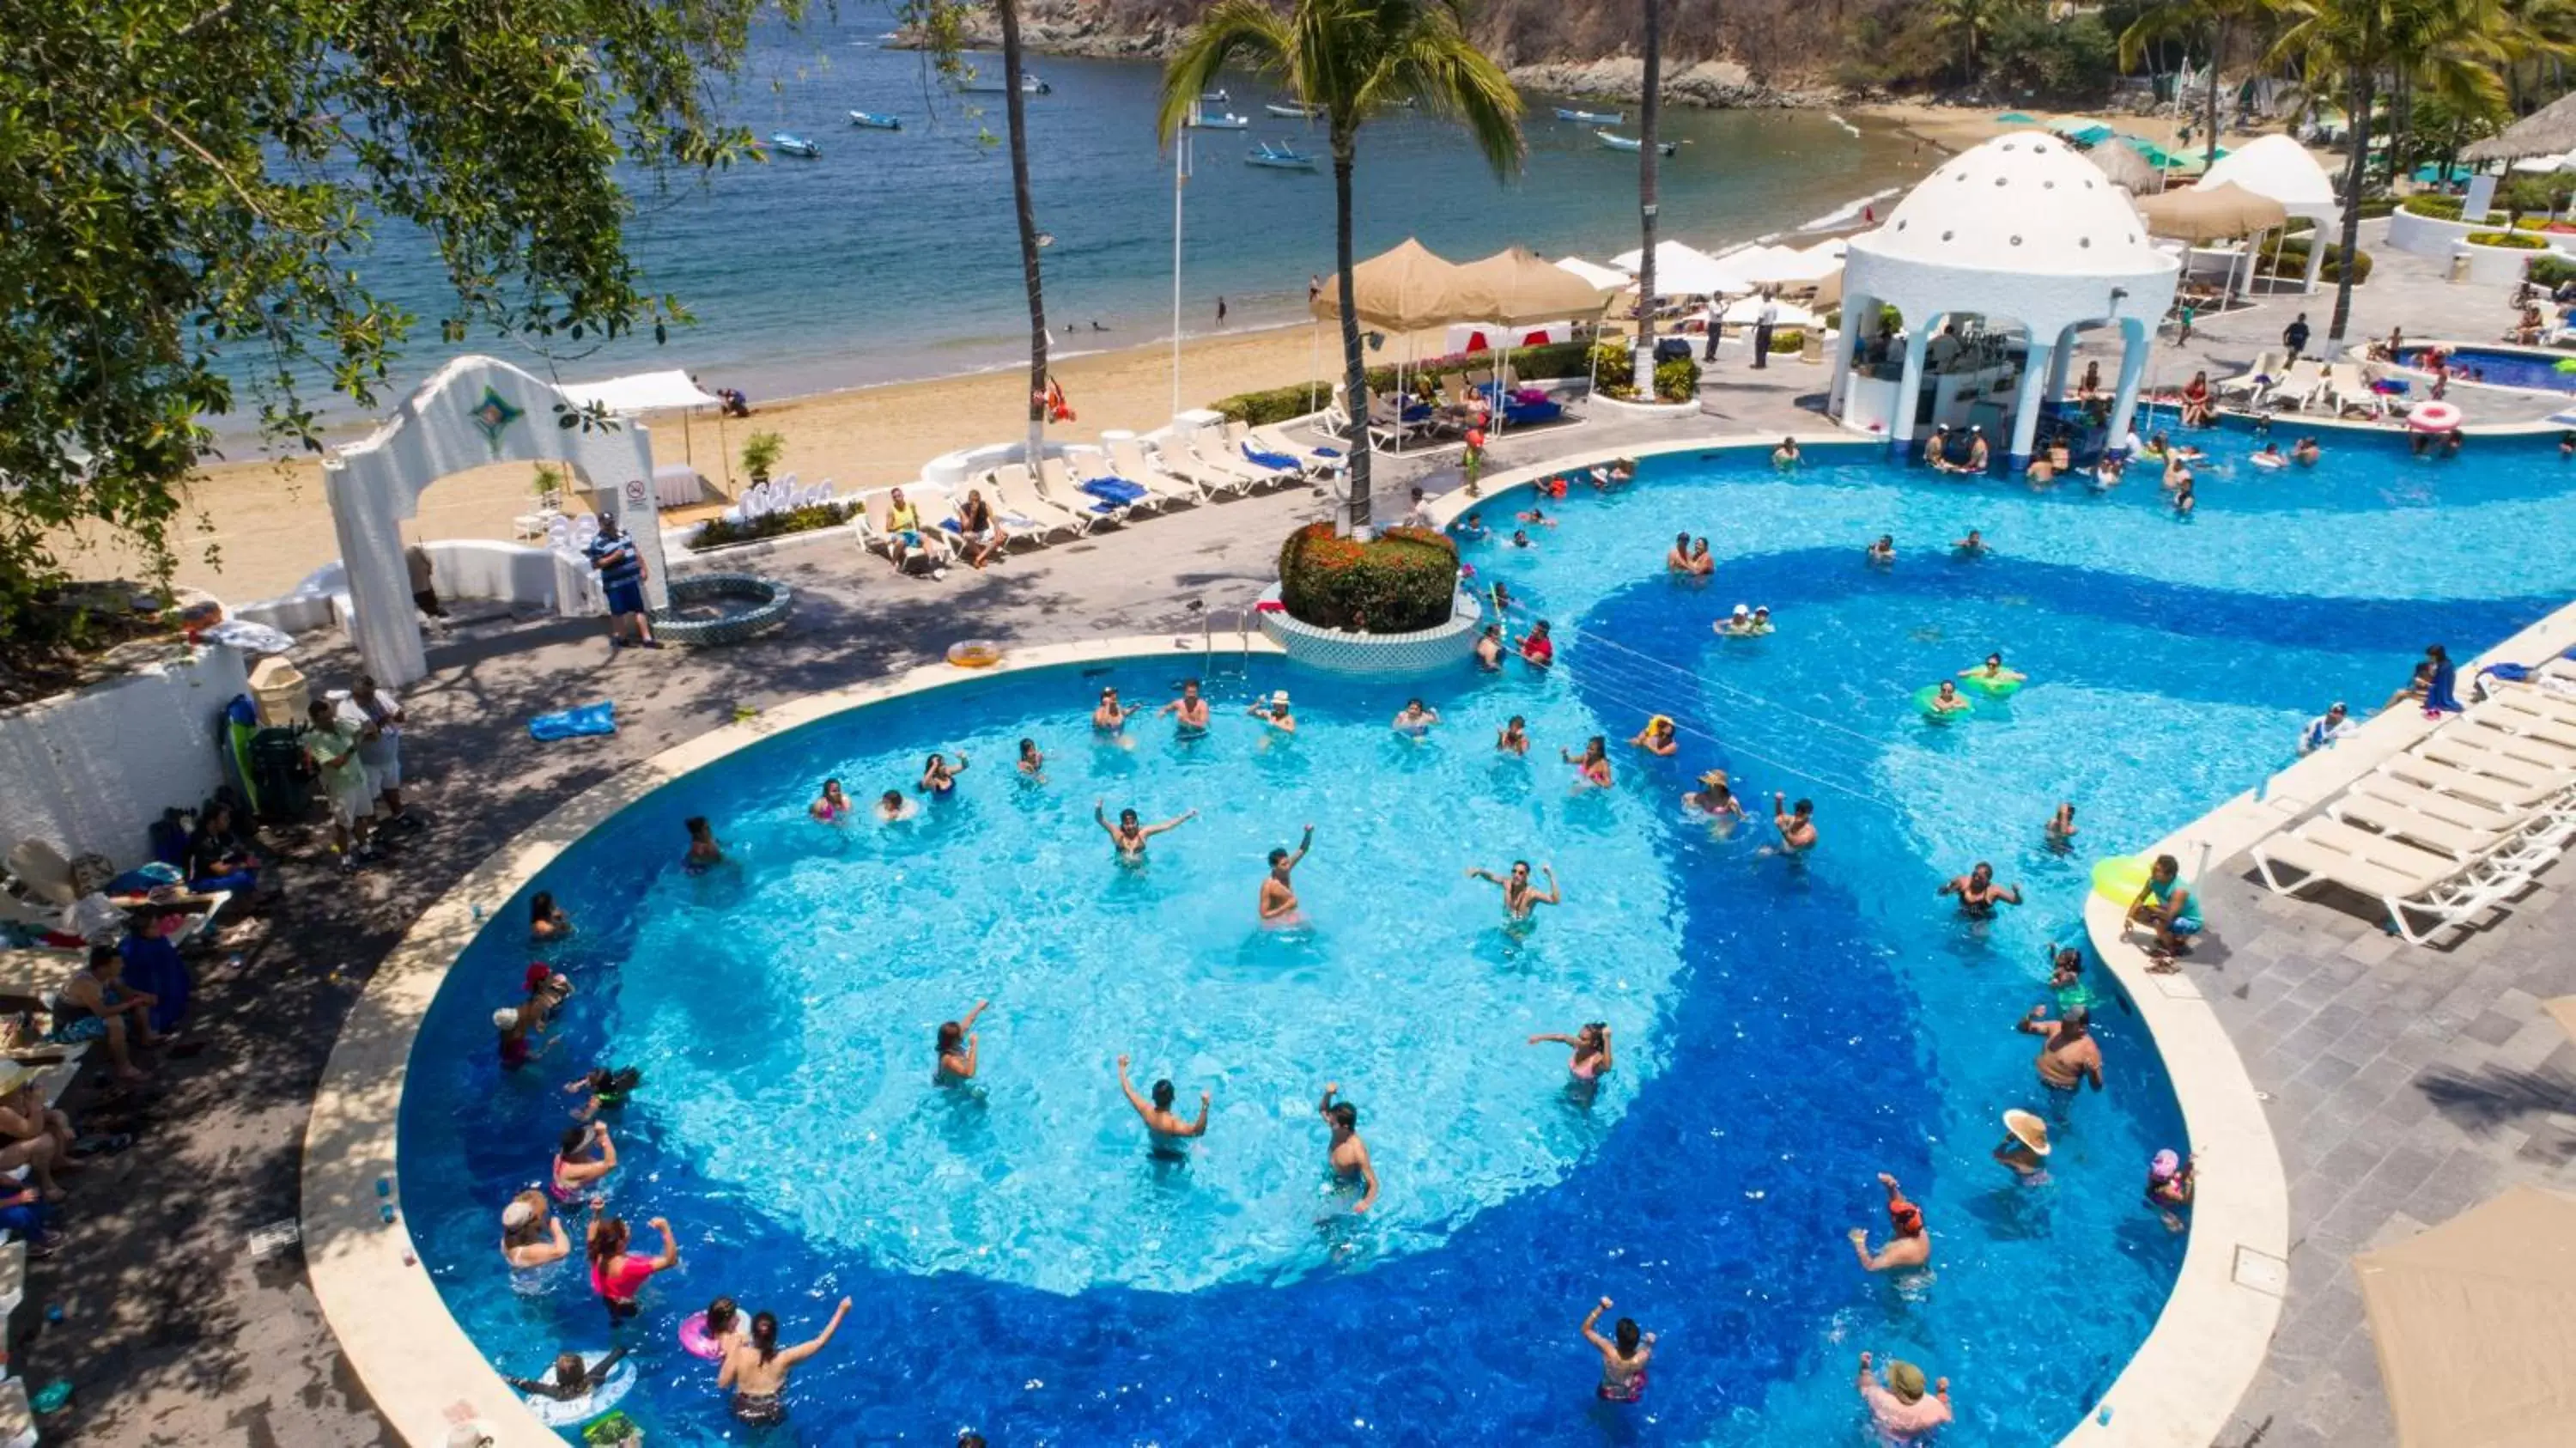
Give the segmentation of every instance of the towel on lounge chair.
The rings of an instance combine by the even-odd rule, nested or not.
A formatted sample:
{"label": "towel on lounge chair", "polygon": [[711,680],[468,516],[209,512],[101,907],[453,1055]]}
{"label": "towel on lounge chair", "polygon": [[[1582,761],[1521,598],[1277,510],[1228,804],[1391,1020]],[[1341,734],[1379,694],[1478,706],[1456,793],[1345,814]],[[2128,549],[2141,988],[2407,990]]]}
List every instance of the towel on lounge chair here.
{"label": "towel on lounge chair", "polygon": [[1300,466],[1299,460],[1286,454],[1255,448],[1248,440],[1240,444],[1242,455],[1257,466],[1279,470],[1297,470]]}
{"label": "towel on lounge chair", "polygon": [[1563,406],[1554,402],[1543,399],[1535,403],[1514,402],[1503,409],[1503,417],[1506,425],[1521,425],[1554,421],[1563,417]]}
{"label": "towel on lounge chair", "polygon": [[1127,506],[1149,499],[1152,495],[1144,487],[1121,477],[1105,475],[1088,479],[1078,484],[1079,490],[1114,508]]}
{"label": "towel on lounge chair", "polygon": [[613,701],[604,701],[539,716],[530,721],[529,729],[532,737],[544,743],[575,737],[616,733]]}

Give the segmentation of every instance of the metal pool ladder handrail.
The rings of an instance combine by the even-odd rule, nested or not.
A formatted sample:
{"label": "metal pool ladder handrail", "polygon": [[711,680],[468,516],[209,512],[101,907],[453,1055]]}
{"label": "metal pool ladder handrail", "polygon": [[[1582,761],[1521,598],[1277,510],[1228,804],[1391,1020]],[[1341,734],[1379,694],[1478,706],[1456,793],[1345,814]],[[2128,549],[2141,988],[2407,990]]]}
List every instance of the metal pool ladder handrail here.
{"label": "metal pool ladder handrail", "polygon": [[[1254,610],[1244,605],[1227,610],[1199,608],[1202,627],[1201,653],[1207,660],[1206,671],[1210,677],[1247,677],[1249,670],[1250,639]],[[1221,665],[1214,646],[1217,616],[1221,612],[1229,614],[1235,638],[1234,661],[1230,669]]]}

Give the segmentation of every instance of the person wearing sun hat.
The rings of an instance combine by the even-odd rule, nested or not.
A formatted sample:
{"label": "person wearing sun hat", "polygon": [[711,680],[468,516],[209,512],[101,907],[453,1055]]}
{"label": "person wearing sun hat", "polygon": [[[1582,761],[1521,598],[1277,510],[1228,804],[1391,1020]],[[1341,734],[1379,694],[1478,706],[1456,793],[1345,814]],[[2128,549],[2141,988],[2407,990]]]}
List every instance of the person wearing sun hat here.
{"label": "person wearing sun hat", "polygon": [[1249,715],[1277,732],[1294,735],[1297,731],[1296,721],[1290,709],[1290,696],[1287,690],[1274,690],[1265,704],[1256,704],[1249,711]]}
{"label": "person wearing sun hat", "polygon": [[2004,1112],[2002,1118],[2008,1137],[1992,1153],[1993,1159],[2009,1168],[2024,1185],[2041,1185],[2048,1180],[2046,1159],[2052,1150],[2046,1122],[2036,1114],[2015,1107]]}
{"label": "person wearing sun hat", "polygon": [[2160,1149],[2152,1159],[2145,1194],[2148,1204],[2157,1210],[2161,1219],[2171,1232],[2179,1233],[2185,1230],[2186,1225],[2181,1212],[2190,1208],[2196,1183],[2196,1162],[2184,1162],[2173,1149]]}
{"label": "person wearing sun hat", "polygon": [[1890,1360],[1883,1386],[1872,1367],[1872,1355],[1865,1352],[1860,1357],[1857,1388],[1882,1435],[1899,1442],[1910,1442],[1953,1421],[1946,1376],[1928,1386],[1922,1369],[1902,1359]]}
{"label": "person wearing sun hat", "polygon": [[1732,636],[1748,634],[1751,630],[1752,612],[1749,605],[1740,602],[1734,606],[1727,618],[1716,623],[1713,627],[1719,634]]}
{"label": "person wearing sun hat", "polygon": [[1873,1255],[1868,1249],[1866,1228],[1855,1227],[1847,1234],[1857,1258],[1864,1271],[1875,1272],[1924,1266],[1930,1259],[1930,1246],[1920,1209],[1905,1197],[1899,1183],[1890,1173],[1878,1173],[1878,1180],[1884,1189],[1891,1233],[1883,1250]]}

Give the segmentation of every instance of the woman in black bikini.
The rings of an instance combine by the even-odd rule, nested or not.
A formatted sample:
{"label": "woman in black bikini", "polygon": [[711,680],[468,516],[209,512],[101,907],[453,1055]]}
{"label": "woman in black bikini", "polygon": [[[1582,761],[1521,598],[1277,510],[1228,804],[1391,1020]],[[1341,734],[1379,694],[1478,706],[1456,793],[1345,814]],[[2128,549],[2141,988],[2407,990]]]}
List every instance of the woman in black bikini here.
{"label": "woman in black bikini", "polygon": [[719,1388],[733,1388],[732,1411],[737,1420],[752,1426],[770,1426],[785,1422],[788,1412],[781,1398],[791,1369],[826,1346],[852,1305],[851,1298],[842,1298],[825,1328],[813,1340],[782,1349],[777,1342],[778,1324],[774,1315],[765,1311],[754,1315],[747,1340],[737,1341],[727,1353],[718,1381]]}

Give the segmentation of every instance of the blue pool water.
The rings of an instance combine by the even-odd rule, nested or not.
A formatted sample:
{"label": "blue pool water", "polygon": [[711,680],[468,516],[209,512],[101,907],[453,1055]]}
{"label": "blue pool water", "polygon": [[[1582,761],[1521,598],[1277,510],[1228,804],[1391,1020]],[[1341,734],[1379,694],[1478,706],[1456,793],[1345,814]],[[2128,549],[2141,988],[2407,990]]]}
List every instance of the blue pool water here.
{"label": "blue pool water", "polygon": [[[2576,523],[2565,471],[2547,446],[2416,463],[2395,439],[2334,440],[2317,470],[2261,474],[2218,434],[2197,518],[2177,523],[2146,481],[2107,495],[1935,480],[1841,451],[1786,479],[1740,454],[1655,460],[1626,494],[1569,499],[1533,550],[1469,544],[1469,560],[1545,610],[1562,640],[1557,671],[1352,681],[1267,662],[1214,686],[1216,729],[1194,745],[1140,717],[1128,749],[1095,743],[1083,716],[1103,682],[1159,703],[1183,667],[1169,658],[974,680],[769,739],[640,802],[570,849],[542,878],[584,926],[554,957],[581,985],[546,1060],[503,1079],[487,1022],[527,964],[523,901],[498,902],[425,1021],[402,1114],[403,1211],[453,1311],[498,1368],[520,1374],[610,1333],[573,1267],[513,1287],[494,1247],[499,1206],[544,1172],[570,1076],[599,1060],[640,1065],[647,1083],[620,1119],[615,1209],[676,1224],[685,1266],[647,1288],[635,1413],[662,1442],[740,1441],[707,1367],[672,1346],[677,1321],[723,1291],[808,1333],[844,1293],[861,1307],[792,1385],[793,1442],[946,1444],[966,1425],[1001,1443],[1864,1443],[1850,1378],[1858,1352],[1903,1356],[1953,1380],[1959,1445],[2047,1444],[2085,1415],[2155,1320],[2183,1249],[2137,1202],[2147,1157],[2182,1137],[2168,1082],[2131,1010],[2097,980],[2109,1088],[2066,1111],[2047,1188],[2016,1189],[1988,1159],[2003,1108],[2043,1106],[2015,1020],[2046,997],[2044,948],[2075,935],[2089,861],[2148,842],[2286,761],[2299,723],[2337,697],[2375,706],[2428,641],[2482,646],[2576,590],[2576,561],[2529,544]],[[1719,764],[1748,792],[1813,797],[1824,841],[1804,868],[1763,853],[1759,824],[1722,837],[1675,805],[1690,776]],[[1185,1166],[1150,1158],[1111,1074],[1118,1053],[1215,1101],[1211,1131]],[[827,773],[864,800],[962,748],[974,759],[957,795],[899,826],[824,827],[802,810]],[[1575,1324],[1601,1294],[1661,1336],[1646,1402],[1604,1408]],[[1882,1230],[1878,1170],[1924,1205],[1936,1250],[1928,1279],[1870,1280],[1852,1262],[1845,1229]],[[1357,1220],[1324,1181],[1314,1095],[1330,1079],[1355,1099],[1386,1193]],[[1927,725],[1910,694],[1998,647],[2034,684],[1966,721]],[[1262,853],[1314,822],[1316,846],[1295,877],[1312,929],[1280,937],[1252,924]],[[1466,868],[1553,863],[1566,899],[1519,935]],[[1569,1093],[1563,1050],[1522,1041],[1599,1018],[1616,1032],[1619,1065],[1589,1102]],[[982,1074],[968,1090],[930,1085],[932,1030],[987,995]],[[1934,888],[1984,858],[2030,900],[1989,925],[1961,921]],[[1089,817],[1095,797],[1155,818],[1202,811],[1125,871]],[[739,865],[697,878],[677,869],[682,817],[707,813]],[[1611,735],[1616,787],[1577,795],[1556,749]],[[1719,576],[1694,586],[1659,571],[1676,529],[1711,537]],[[1681,721],[1683,755],[1652,763],[1620,744],[1653,711]],[[1242,710],[1272,688],[1291,690],[1303,730],[1266,740]],[[1738,599],[1774,608],[1774,637],[1722,641],[1708,625]],[[2079,804],[2080,850],[2048,853],[2039,826],[2059,799]],[[1385,727],[1411,693],[1447,716],[1421,745]],[[1008,760],[1023,735],[1048,749],[1045,783],[1020,781]],[[1538,744],[1525,763],[1490,747],[1515,712]],[[1962,563],[1938,545],[1973,526],[2000,552]],[[1896,568],[1866,569],[1860,543],[1896,533]]]}
{"label": "blue pool water", "polygon": [[[2470,368],[2473,375],[2464,379],[2488,385],[2558,392],[2576,392],[2576,372],[2559,371],[2557,363],[2576,354],[2562,357],[2515,349],[2468,346],[2447,349],[2451,366]],[[2421,366],[2422,345],[2402,349],[2400,355],[2406,366]]]}

